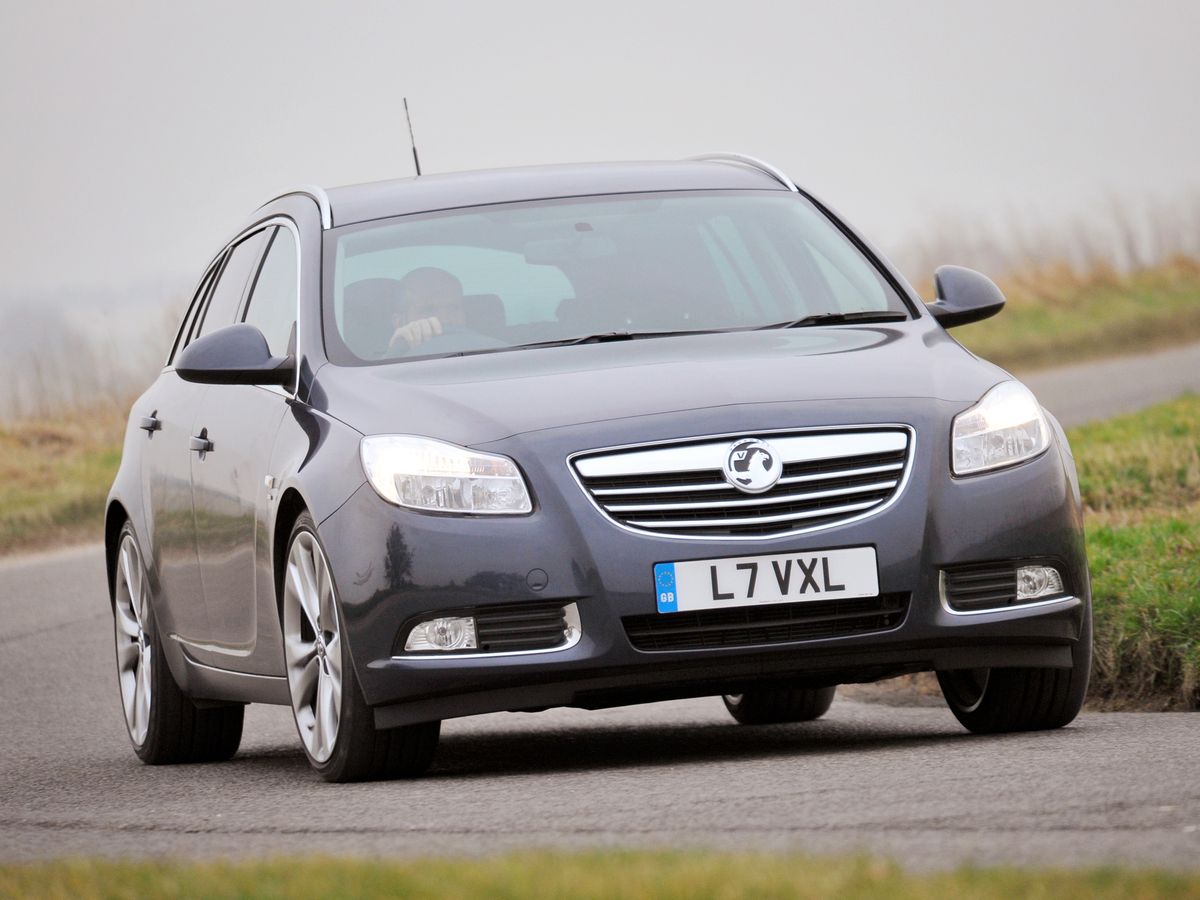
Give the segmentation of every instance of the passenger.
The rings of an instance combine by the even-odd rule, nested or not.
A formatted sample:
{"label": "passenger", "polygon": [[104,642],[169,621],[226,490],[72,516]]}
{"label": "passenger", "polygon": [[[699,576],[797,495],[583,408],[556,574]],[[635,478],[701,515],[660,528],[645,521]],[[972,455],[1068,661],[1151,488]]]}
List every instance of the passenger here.
{"label": "passenger", "polygon": [[446,330],[462,329],[465,325],[464,291],[461,282],[451,273],[437,267],[422,267],[411,271],[400,280],[399,293],[401,304],[400,310],[393,317],[394,332],[388,344],[387,356],[403,355]]}

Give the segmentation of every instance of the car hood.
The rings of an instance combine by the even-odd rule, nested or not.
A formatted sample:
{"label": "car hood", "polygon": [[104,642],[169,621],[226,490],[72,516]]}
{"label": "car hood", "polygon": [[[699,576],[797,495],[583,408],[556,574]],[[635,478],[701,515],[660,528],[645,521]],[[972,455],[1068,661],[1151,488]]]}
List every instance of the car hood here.
{"label": "car hood", "polygon": [[360,367],[323,366],[316,375],[311,404],[363,433],[416,433],[467,445],[480,444],[531,431],[704,408],[811,400],[856,400],[878,398],[923,398],[970,403],[1008,375],[964,350],[928,317],[895,325],[865,325],[725,333],[542,348]]}

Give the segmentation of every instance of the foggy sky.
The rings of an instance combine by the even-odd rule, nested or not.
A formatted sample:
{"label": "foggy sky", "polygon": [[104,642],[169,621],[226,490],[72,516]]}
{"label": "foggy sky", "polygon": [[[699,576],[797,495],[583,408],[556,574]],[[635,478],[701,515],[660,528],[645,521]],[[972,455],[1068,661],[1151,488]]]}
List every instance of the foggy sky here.
{"label": "foggy sky", "polygon": [[1200,188],[1199,58],[1200,2],[665,3],[643,2],[338,3],[282,2],[35,3],[0,0],[0,175],[3,179],[0,296],[154,282],[186,289],[243,217],[274,193],[296,183],[343,184],[412,174],[400,97],[408,94],[426,172],[550,162],[683,157],[707,150],[739,150],[769,159],[831,203],[886,250],[946,223],[1019,214],[1041,221],[1076,215],[1109,198],[1167,198]]}

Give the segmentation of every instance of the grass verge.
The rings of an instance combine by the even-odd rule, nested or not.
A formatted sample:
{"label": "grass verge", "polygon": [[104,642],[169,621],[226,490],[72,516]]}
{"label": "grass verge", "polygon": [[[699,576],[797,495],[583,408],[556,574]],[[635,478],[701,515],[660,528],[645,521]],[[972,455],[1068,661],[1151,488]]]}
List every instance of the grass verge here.
{"label": "grass verge", "polygon": [[334,859],[277,860],[264,862],[192,864],[74,861],[0,867],[0,896],[74,898],[177,897],[307,897],[604,898],[851,898],[1037,898],[1200,898],[1200,875],[1109,868],[1079,871],[995,869],[961,869],[950,873],[911,874],[890,863],[866,858],[822,859],[789,856],[664,852],[601,852],[577,854],[530,853],[479,860],[354,861]]}
{"label": "grass verge", "polygon": [[1141,412],[1071,430],[1070,437],[1079,470],[1081,489],[1087,513],[1087,543],[1093,583],[1096,653],[1090,697],[1093,703],[1113,707],[1200,709],[1200,397],[1188,396]]}

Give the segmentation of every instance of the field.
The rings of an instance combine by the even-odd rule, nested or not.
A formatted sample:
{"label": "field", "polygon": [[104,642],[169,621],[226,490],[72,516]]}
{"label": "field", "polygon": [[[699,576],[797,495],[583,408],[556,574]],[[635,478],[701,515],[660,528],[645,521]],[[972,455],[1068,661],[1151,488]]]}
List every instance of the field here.
{"label": "field", "polygon": [[101,539],[104,502],[119,463],[125,411],[108,406],[95,410],[63,415],[51,420],[21,420],[0,426],[0,553],[62,545],[66,543]]}
{"label": "field", "polygon": [[882,898],[900,900],[931,898],[1001,898],[1200,898],[1200,875],[1114,869],[1069,872],[1007,869],[963,869],[949,873],[913,874],[891,863],[863,858],[831,859],[743,854],[601,852],[582,854],[527,854],[478,860],[355,861],[328,859],[215,864],[68,862],[0,867],[0,896],[64,898],[191,897],[285,898],[316,897],[371,898],[375,897],[536,898],[720,898],[726,900],[773,898]]}

